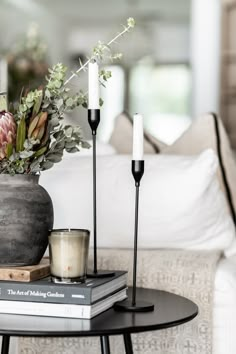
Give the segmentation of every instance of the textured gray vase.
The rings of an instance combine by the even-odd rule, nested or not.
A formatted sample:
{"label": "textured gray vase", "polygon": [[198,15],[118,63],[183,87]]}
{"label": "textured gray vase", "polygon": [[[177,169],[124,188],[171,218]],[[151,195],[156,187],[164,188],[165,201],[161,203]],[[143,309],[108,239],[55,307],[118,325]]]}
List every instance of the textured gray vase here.
{"label": "textured gray vase", "polygon": [[16,175],[12,176],[4,174],[0,174],[0,266],[10,266],[31,265],[38,264],[43,256],[48,244],[48,235],[49,231],[53,226],[53,207],[51,199],[49,195],[43,187],[38,184],[39,176],[29,175]]}

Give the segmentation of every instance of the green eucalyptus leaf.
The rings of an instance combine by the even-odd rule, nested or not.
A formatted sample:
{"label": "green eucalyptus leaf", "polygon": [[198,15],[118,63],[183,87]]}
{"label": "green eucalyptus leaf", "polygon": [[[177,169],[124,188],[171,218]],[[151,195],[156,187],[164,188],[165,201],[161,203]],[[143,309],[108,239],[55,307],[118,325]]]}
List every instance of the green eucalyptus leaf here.
{"label": "green eucalyptus leaf", "polygon": [[66,106],[68,107],[72,107],[74,103],[73,99],[71,97],[67,99],[66,102]]}
{"label": "green eucalyptus leaf", "polygon": [[38,163],[37,159],[35,162],[31,163],[30,167],[30,171],[33,173],[36,173],[41,171],[41,165],[39,161]]}
{"label": "green eucalyptus leaf", "polygon": [[54,118],[49,121],[49,125],[53,128],[59,125],[59,119],[58,118]]}
{"label": "green eucalyptus leaf", "polygon": [[42,106],[42,109],[46,110],[49,106],[50,104],[50,102],[44,102]]}
{"label": "green eucalyptus leaf", "polygon": [[16,151],[19,152],[24,150],[24,144],[26,136],[26,127],[25,118],[22,118],[18,126],[16,138]]}
{"label": "green eucalyptus leaf", "polygon": [[60,130],[56,132],[53,134],[53,136],[57,141],[63,138],[64,138],[65,134],[64,135],[64,131]]}
{"label": "green eucalyptus leaf", "polygon": [[56,108],[57,106],[58,110],[62,107],[63,107],[64,102],[62,98],[61,98],[57,100],[56,100],[55,104],[56,102]]}
{"label": "green eucalyptus leaf", "polygon": [[27,108],[29,109],[33,107],[34,103],[32,102],[26,102]]}
{"label": "green eucalyptus leaf", "polygon": [[8,143],[6,147],[6,157],[8,158],[12,155],[13,151],[13,144],[12,143]]}
{"label": "green eucalyptus leaf", "polygon": [[20,158],[22,159],[26,159],[32,156],[34,153],[33,151],[29,151],[23,150],[25,151],[21,151],[19,154]]}
{"label": "green eucalyptus leaf", "polygon": [[33,173],[40,172],[42,170],[41,165],[42,161],[43,163],[44,157],[42,154],[40,157],[34,159],[32,163],[31,161],[30,168],[31,172],[35,172]]}
{"label": "green eucalyptus leaf", "polygon": [[73,131],[73,127],[72,126],[68,126],[64,128],[65,132],[65,134],[68,138],[69,137],[72,135]]}
{"label": "green eucalyptus leaf", "polygon": [[39,113],[43,98],[43,93],[44,92],[40,91],[41,93],[36,99],[34,105],[32,115],[33,117],[37,115]]}
{"label": "green eucalyptus leaf", "polygon": [[51,94],[49,90],[47,88],[45,91],[45,96],[48,98],[52,97],[51,96]]}
{"label": "green eucalyptus leaf", "polygon": [[58,80],[55,80],[54,84],[56,88],[60,88],[62,86],[62,82]]}
{"label": "green eucalyptus leaf", "polygon": [[47,161],[54,163],[60,162],[62,160],[62,156],[64,155],[60,154],[50,154],[46,157],[47,159]]}
{"label": "green eucalyptus leaf", "polygon": [[28,150],[32,149],[33,145],[33,144],[30,139],[26,139],[23,146],[24,146],[25,149]]}
{"label": "green eucalyptus leaf", "polygon": [[55,76],[56,79],[60,81],[61,80],[63,80],[64,76],[62,72],[58,72]]}
{"label": "green eucalyptus leaf", "polygon": [[19,111],[22,113],[26,112],[27,110],[27,105],[25,104],[21,104],[19,107]]}
{"label": "green eucalyptus leaf", "polygon": [[86,149],[91,148],[91,146],[87,141],[83,141],[82,140],[81,145],[83,148],[88,148]]}
{"label": "green eucalyptus leaf", "polygon": [[66,149],[65,148],[66,152],[71,153],[75,153],[79,151],[80,150],[76,147],[72,147],[74,148],[67,148]]}
{"label": "green eucalyptus leaf", "polygon": [[65,148],[68,149],[75,147],[76,147],[77,143],[74,141],[69,141],[71,142],[66,142],[65,144]]}
{"label": "green eucalyptus leaf", "polygon": [[50,161],[46,161],[42,163],[42,169],[44,170],[51,169],[49,168],[53,167],[54,163]]}
{"label": "green eucalyptus leaf", "polygon": [[43,147],[36,151],[34,155],[36,157],[38,157],[42,155],[47,151],[47,147],[45,147],[47,146]]}
{"label": "green eucalyptus leaf", "polygon": [[65,146],[65,141],[63,140],[61,141],[57,143],[56,142],[55,150],[63,150]]}
{"label": "green eucalyptus leaf", "polygon": [[19,153],[13,152],[13,154],[9,157],[9,161],[12,162],[17,161],[19,158]]}
{"label": "green eucalyptus leaf", "polygon": [[16,171],[19,175],[20,174],[24,173],[24,167],[22,166],[18,166],[16,167]]}

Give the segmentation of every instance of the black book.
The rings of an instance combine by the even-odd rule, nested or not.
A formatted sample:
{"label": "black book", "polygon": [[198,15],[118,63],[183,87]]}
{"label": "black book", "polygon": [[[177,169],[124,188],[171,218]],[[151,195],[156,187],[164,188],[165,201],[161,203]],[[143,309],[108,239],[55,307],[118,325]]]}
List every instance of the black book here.
{"label": "black book", "polygon": [[26,301],[33,302],[56,303],[71,304],[86,305],[90,305],[112,294],[125,287],[127,282],[127,271],[115,271],[114,276],[103,278],[88,278],[84,283],[66,284],[53,283],[49,277],[30,282],[6,281],[0,281],[0,300]]}

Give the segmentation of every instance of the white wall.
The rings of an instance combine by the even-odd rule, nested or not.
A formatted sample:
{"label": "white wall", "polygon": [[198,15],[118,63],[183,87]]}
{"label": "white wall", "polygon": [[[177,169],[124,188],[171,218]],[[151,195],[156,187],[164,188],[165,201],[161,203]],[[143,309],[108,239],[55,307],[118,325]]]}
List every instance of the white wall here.
{"label": "white wall", "polygon": [[[145,25],[141,23],[137,23],[137,25],[133,31],[126,35],[126,37],[120,40],[118,45],[113,46],[118,50],[121,50],[124,55],[123,61],[127,64],[132,64],[139,59],[145,56],[151,56],[156,60],[160,62],[165,61],[172,62],[185,61],[189,61],[189,40],[190,30],[188,22],[173,22],[157,21],[155,22],[150,22]],[[80,52],[89,53],[95,44],[100,40],[104,42],[108,41],[113,38],[119,28],[119,24],[113,25],[111,28],[107,26],[80,26],[70,28],[70,32],[68,34],[68,39],[66,48],[69,53],[76,53]]]}
{"label": "white wall", "polygon": [[157,24],[155,29],[154,46],[155,55],[158,61],[163,62],[189,62],[190,56],[190,27],[189,23],[166,23],[160,22],[162,23]]}

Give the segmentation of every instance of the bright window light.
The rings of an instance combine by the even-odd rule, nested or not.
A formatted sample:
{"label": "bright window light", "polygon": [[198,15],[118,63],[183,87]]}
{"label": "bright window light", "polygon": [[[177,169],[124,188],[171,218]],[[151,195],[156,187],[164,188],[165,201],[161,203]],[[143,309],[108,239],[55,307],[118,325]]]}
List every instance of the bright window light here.
{"label": "bright window light", "polygon": [[191,123],[190,114],[190,109],[191,75],[189,66],[185,64],[155,65],[154,64],[140,64],[131,69],[130,82],[130,112],[139,112],[143,114],[145,127],[152,134],[166,143],[169,144],[176,140]]}
{"label": "bright window light", "polygon": [[103,69],[112,71],[112,77],[107,81],[106,86],[101,88],[101,96],[104,102],[101,111],[101,117],[100,128],[98,131],[98,136],[101,141],[107,142],[109,139],[113,129],[115,119],[117,115],[121,113],[124,109],[125,80],[125,76],[124,71],[122,67],[117,65],[111,65],[113,66],[108,66]]}

